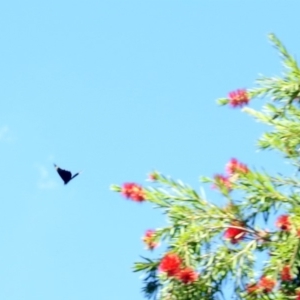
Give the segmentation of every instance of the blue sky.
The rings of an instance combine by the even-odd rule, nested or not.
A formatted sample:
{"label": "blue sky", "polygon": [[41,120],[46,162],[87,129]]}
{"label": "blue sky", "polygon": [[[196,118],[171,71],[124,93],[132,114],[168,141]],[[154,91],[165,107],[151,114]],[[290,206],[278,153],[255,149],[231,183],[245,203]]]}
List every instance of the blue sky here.
{"label": "blue sky", "polygon": [[[231,89],[252,87],[257,74],[276,75],[282,71],[278,56],[267,40],[267,34],[273,32],[282,40],[292,54],[298,54],[300,49],[298,15],[300,4],[296,1],[124,1],[30,1],[7,1],[0,4],[0,97],[1,101],[0,120],[1,177],[0,232],[0,298],[6,300],[31,300],[142,299],[140,275],[131,272],[132,262],[147,254],[140,239],[146,229],[165,225],[165,219],[149,205],[132,203],[109,190],[110,184],[128,181],[144,182],[147,173],[155,169],[191,184],[198,189],[200,175],[210,176],[223,170],[225,163],[232,157],[237,157],[251,167],[263,168],[272,172],[279,171],[287,165],[278,155],[256,151],[255,140],[265,129],[240,111],[217,106],[214,99],[226,96]],[[83,169],[82,174],[65,187],[55,171],[53,163],[75,172]],[[256,99],[253,107],[260,107],[264,100]]]}

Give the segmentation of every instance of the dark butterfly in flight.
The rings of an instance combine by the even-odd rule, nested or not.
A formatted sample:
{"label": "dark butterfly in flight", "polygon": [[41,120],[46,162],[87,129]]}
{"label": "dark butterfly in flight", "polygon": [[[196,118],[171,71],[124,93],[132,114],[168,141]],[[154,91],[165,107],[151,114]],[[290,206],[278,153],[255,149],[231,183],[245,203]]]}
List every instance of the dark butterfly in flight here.
{"label": "dark butterfly in flight", "polygon": [[66,184],[71,180],[80,174],[80,172],[77,173],[72,176],[72,173],[70,171],[64,170],[60,168],[55,164],[54,165],[54,166],[56,169],[58,173],[64,182],[64,184]]}

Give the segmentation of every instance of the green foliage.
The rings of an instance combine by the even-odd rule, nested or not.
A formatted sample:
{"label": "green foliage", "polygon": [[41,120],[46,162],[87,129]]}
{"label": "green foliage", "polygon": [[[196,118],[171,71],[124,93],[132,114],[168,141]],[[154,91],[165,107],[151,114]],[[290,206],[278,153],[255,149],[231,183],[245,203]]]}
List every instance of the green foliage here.
{"label": "green foliage", "polygon": [[[248,107],[242,110],[259,121],[269,126],[271,130],[258,139],[258,148],[279,151],[295,167],[296,175],[290,176],[274,175],[254,170],[240,171],[225,178],[213,179],[206,177],[201,178],[202,183],[213,184],[223,198],[224,207],[209,202],[203,194],[183,183],[164,176],[157,172],[152,173],[154,184],[144,189],[146,199],[164,212],[168,221],[168,225],[154,232],[151,238],[154,242],[162,241],[166,247],[166,253],[175,253],[182,259],[184,267],[188,267],[199,274],[198,278],[187,283],[177,276],[170,275],[159,268],[164,255],[154,260],[146,258],[134,264],[134,272],[145,272],[143,292],[147,298],[165,300],[220,299],[227,288],[226,297],[230,292],[235,299],[296,299],[297,289],[300,285],[300,192],[300,182],[297,176],[300,152],[300,112],[299,108],[300,90],[300,70],[295,60],[276,37],[272,33],[269,38],[281,56],[285,71],[282,77],[262,77],[257,81],[258,87],[246,91],[253,102],[254,97],[270,97],[270,101],[265,104],[260,112]],[[290,267],[291,280],[283,280],[282,270],[286,266]],[[229,103],[229,99],[221,98],[217,102],[223,106]],[[287,219],[281,223],[276,218],[283,214]],[[113,186],[113,190],[118,192],[123,191],[121,187]],[[266,278],[266,282],[261,282]]]}

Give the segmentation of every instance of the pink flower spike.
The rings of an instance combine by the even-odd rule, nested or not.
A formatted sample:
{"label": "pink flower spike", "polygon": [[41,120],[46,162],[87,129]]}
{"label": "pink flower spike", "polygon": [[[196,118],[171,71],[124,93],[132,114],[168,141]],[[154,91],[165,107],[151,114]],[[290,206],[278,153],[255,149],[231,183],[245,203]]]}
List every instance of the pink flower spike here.
{"label": "pink flower spike", "polygon": [[145,199],[145,194],[143,188],[139,185],[135,183],[124,183],[122,188],[121,192],[125,197],[137,202],[142,202],[147,199]]}
{"label": "pink flower spike", "polygon": [[234,108],[238,107],[242,107],[248,104],[250,100],[246,90],[244,89],[238,89],[238,90],[230,92],[228,96],[229,98],[229,104]]}
{"label": "pink flower spike", "polygon": [[227,189],[228,192],[230,192],[232,188],[232,184],[229,177],[221,174],[216,174],[214,177],[215,181],[215,185],[214,183],[213,188],[217,188],[219,189],[223,188],[223,187]]}
{"label": "pink flower spike", "polygon": [[226,170],[229,175],[237,174],[241,174],[243,173],[245,174],[249,172],[249,171],[248,167],[244,164],[240,162],[235,158],[232,158],[226,165]]}
{"label": "pink flower spike", "polygon": [[149,250],[152,250],[158,246],[158,243],[154,240],[153,236],[155,232],[154,230],[150,229],[148,230],[147,230],[143,238],[143,240]]}

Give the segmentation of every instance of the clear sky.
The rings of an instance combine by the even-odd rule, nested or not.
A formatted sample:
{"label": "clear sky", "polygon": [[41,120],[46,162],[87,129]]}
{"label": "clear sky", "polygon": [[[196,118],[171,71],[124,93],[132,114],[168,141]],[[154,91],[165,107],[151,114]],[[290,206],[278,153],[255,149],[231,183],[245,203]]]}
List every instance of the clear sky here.
{"label": "clear sky", "polygon": [[[1,179],[0,228],[0,300],[92,300],[96,299],[117,300],[142,300],[140,274],[131,273],[132,263],[142,255],[147,255],[141,240],[144,230],[166,225],[165,218],[146,203],[138,204],[126,200],[109,190],[110,183],[121,184],[125,181],[134,181],[144,184],[147,173],[155,169],[191,184],[198,190],[200,175],[210,176],[223,171],[225,163],[232,157],[236,157],[250,166],[276,172],[285,167],[285,162],[275,155],[256,151],[255,142],[264,128],[239,111],[217,106],[214,99],[226,96],[231,89],[252,87],[257,74],[279,75],[282,69],[277,54],[267,40],[267,34],[273,32],[282,40],[292,54],[299,54],[299,1],[254,0],[250,1],[155,1],[105,1],[87,0],[17,1],[11,0],[0,3],[0,97],[1,101],[0,118]],[[54,169],[53,162],[73,172],[83,170],[82,174],[65,187]],[[253,105],[258,108],[264,101],[258,98]]]}

